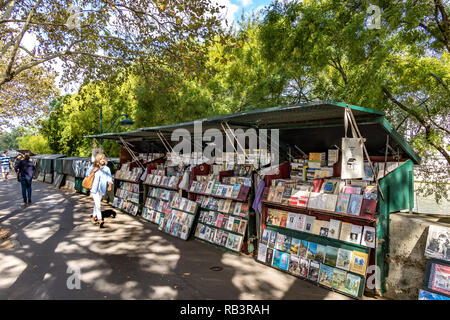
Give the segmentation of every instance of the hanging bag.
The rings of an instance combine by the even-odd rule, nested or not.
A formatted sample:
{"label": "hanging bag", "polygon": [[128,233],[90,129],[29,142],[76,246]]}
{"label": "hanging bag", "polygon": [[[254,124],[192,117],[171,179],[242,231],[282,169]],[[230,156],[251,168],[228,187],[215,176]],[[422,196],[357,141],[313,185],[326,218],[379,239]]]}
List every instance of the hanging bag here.
{"label": "hanging bag", "polygon": [[90,190],[92,187],[94,179],[95,173],[98,169],[96,168],[94,168],[90,174],[89,175],[89,176],[84,178],[82,183],[82,187],[88,190]]}
{"label": "hanging bag", "polygon": [[[353,125],[354,125],[350,117],[350,115],[346,108],[345,113],[344,123],[345,127],[345,136],[342,140],[342,154],[341,175],[341,179],[358,179],[364,177],[364,164],[363,141],[359,138],[357,138],[356,131]],[[350,120],[350,124],[352,133],[352,138],[347,137],[348,123]]]}

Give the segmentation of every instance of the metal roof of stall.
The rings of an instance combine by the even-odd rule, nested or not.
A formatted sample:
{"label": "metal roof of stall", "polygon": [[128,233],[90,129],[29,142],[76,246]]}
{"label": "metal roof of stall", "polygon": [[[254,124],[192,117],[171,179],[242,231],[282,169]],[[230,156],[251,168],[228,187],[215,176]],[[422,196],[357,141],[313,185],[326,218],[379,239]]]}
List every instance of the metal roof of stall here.
{"label": "metal roof of stall", "polygon": [[61,158],[65,157],[65,155],[57,154],[42,154],[40,155],[36,155],[31,157],[31,158],[40,159],[44,159],[49,160]]}
{"label": "metal roof of stall", "polygon": [[[232,129],[246,128],[265,129],[279,129],[290,135],[300,130],[304,133],[309,133],[316,129],[343,127],[344,112],[347,104],[333,101],[320,101],[311,103],[252,110],[200,119],[193,121],[169,125],[141,128],[133,131],[117,133],[110,133],[86,136],[92,138],[120,140],[120,136],[127,141],[147,141],[156,143],[160,141],[158,132],[170,141],[171,132],[176,129],[186,129],[192,134],[196,123],[201,122],[202,131],[212,128],[221,128],[221,124],[227,123]],[[411,147],[391,126],[385,118],[385,113],[377,110],[352,105],[348,105],[352,110],[354,116],[359,126],[365,126],[368,130],[361,130],[364,137],[369,133],[372,140],[379,139],[374,147],[379,148],[385,143],[384,135],[389,135],[391,143],[395,143],[404,153],[416,163],[420,163],[420,158]],[[315,131],[319,134],[324,131]]]}

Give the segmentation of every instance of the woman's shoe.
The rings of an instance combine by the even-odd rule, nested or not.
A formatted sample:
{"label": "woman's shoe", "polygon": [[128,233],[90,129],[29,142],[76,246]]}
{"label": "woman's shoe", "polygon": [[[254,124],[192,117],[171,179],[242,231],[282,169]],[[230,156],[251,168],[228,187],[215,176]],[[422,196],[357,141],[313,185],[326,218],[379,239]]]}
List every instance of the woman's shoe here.
{"label": "woman's shoe", "polygon": [[100,228],[104,228],[104,221],[102,220],[100,220],[100,225],[99,226]]}
{"label": "woman's shoe", "polygon": [[97,224],[97,218],[92,216],[91,214],[91,220],[93,224]]}

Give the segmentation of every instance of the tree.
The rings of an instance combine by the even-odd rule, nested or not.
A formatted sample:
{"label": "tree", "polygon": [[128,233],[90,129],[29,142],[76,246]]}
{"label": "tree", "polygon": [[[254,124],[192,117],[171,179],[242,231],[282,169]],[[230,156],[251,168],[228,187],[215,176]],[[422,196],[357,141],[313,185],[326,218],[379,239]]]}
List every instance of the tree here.
{"label": "tree", "polygon": [[29,150],[36,154],[50,154],[54,151],[49,147],[48,142],[42,135],[35,135],[31,133],[29,133],[24,136],[17,139],[19,144],[20,149],[22,149]]}
{"label": "tree", "polygon": [[[381,23],[379,29],[369,28],[367,23],[369,2],[363,1],[351,1],[323,0],[288,4],[274,3],[265,18],[260,35],[263,55],[276,73],[285,75],[285,95],[288,100],[295,102],[331,99],[384,110],[397,128],[407,137],[421,155],[441,154],[450,169],[450,158],[448,147],[450,112],[448,83],[450,78],[448,43],[450,26],[448,16],[449,5],[439,0],[378,1],[378,5],[381,9]],[[436,199],[447,197],[448,185],[435,190]],[[450,177],[448,168],[445,176]]]}
{"label": "tree", "polygon": [[22,136],[23,136],[24,132],[22,128],[15,128],[10,131],[12,132],[4,132],[0,134],[0,150],[11,149],[18,149],[19,145],[17,139]]}
{"label": "tree", "polygon": [[[200,41],[206,41],[219,30],[220,22],[218,15],[221,8],[215,5],[209,0],[126,0],[122,1],[108,0],[86,0],[78,1],[78,7],[72,6],[72,0],[52,0],[22,1],[11,0],[0,3],[0,90],[6,95],[15,87],[25,87],[33,81],[40,82],[39,72],[31,71],[38,66],[43,70],[55,70],[55,63],[59,61],[64,71],[62,81],[80,80],[105,79],[122,67],[138,62],[142,64],[152,62],[152,68],[157,68],[163,65],[173,65],[180,60],[178,56],[188,49],[201,48]],[[14,115],[21,114],[15,103],[2,105],[4,112]],[[32,94],[32,89],[25,92],[21,91],[17,95]]]}

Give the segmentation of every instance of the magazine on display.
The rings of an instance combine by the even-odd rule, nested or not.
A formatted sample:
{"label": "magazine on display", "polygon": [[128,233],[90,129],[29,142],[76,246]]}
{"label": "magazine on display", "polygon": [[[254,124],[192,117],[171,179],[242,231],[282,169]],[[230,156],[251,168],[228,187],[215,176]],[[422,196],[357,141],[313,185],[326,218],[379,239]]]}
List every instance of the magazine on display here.
{"label": "magazine on display", "polygon": [[359,194],[351,194],[350,199],[350,201],[348,207],[348,211],[347,213],[351,215],[359,216],[361,209],[362,204],[363,196]]}
{"label": "magazine on display", "polygon": [[353,251],[352,258],[349,271],[360,274],[364,276],[365,276],[368,259],[368,254],[363,252],[357,251]]}
{"label": "magazine on display", "polygon": [[336,264],[338,253],[338,248],[331,246],[327,245],[326,251],[325,262],[327,265],[332,266],[336,266]]}
{"label": "magazine on display", "polygon": [[323,263],[325,262],[326,252],[326,246],[319,244],[317,244],[317,248],[316,253],[314,259],[316,261],[321,262],[319,263]]}
{"label": "magazine on display", "polygon": [[319,280],[320,266],[321,264],[318,262],[312,260],[310,263],[308,274],[307,278],[313,281],[316,282]]}
{"label": "magazine on display", "polygon": [[310,260],[304,257],[300,257],[299,270],[300,277],[301,276],[307,278],[309,270],[309,268]]}
{"label": "magazine on display", "polygon": [[347,272],[339,269],[335,268],[333,272],[333,274],[332,287],[337,290],[345,292],[345,287],[347,275]]}
{"label": "magazine on display", "polygon": [[301,240],[299,246],[299,256],[304,257],[306,258],[307,254],[307,250],[309,245],[309,242],[305,240]]}
{"label": "magazine on display", "polygon": [[422,289],[421,289],[419,293],[419,297],[418,300],[450,300],[450,297],[449,297],[435,293]]}
{"label": "magazine on display", "polygon": [[341,213],[347,213],[348,209],[348,205],[350,201],[350,194],[342,193],[338,194],[337,203],[335,211]]}
{"label": "magazine on display", "polygon": [[425,252],[425,256],[431,258],[439,259],[447,261],[450,261],[450,228],[434,225],[430,225],[429,227],[426,245]]}
{"label": "magazine on display", "polygon": [[273,260],[272,265],[278,268],[286,271],[288,270],[289,262],[289,256],[291,256],[287,253],[276,250],[274,250],[273,256]]}
{"label": "magazine on display", "polygon": [[306,257],[311,260],[313,260],[316,254],[317,250],[317,243],[311,242],[310,241],[307,249],[307,253]]}
{"label": "magazine on display", "polygon": [[358,225],[352,225],[351,229],[349,242],[355,243],[356,244],[360,244],[362,235],[363,227]]}
{"label": "magazine on display", "polygon": [[260,242],[258,245],[258,253],[257,260],[258,260],[262,262],[266,262],[267,250],[267,245],[265,244]]}
{"label": "magazine on display", "polygon": [[328,237],[335,239],[339,239],[341,226],[341,221],[333,219],[330,219],[329,224],[329,228]]}
{"label": "magazine on display", "polygon": [[450,297],[450,264],[446,262],[441,262],[438,260],[428,260],[427,263],[427,269],[426,276],[428,276],[428,281],[425,281],[427,288],[433,291],[444,294]]}
{"label": "magazine on display", "polygon": [[290,255],[289,261],[289,265],[288,272],[298,276],[300,275],[300,267],[299,265],[300,261],[300,257],[292,253]]}
{"label": "magazine on display", "polygon": [[334,268],[324,264],[322,264],[320,269],[319,278],[319,283],[323,285],[331,288],[332,286],[333,278]]}
{"label": "magazine on display", "polygon": [[350,265],[352,261],[352,251],[341,248],[339,248],[336,262],[336,267],[338,267],[340,268],[348,271],[350,269]]}
{"label": "magazine on display", "polygon": [[364,226],[363,233],[361,241],[361,244],[368,247],[373,248],[375,248],[376,238],[376,231],[374,227],[366,226]]}
{"label": "magazine on display", "polygon": [[362,279],[358,276],[354,275],[350,273],[347,273],[347,276],[345,282],[345,286],[343,292],[344,292],[353,296],[356,297],[358,296],[361,280]]}

